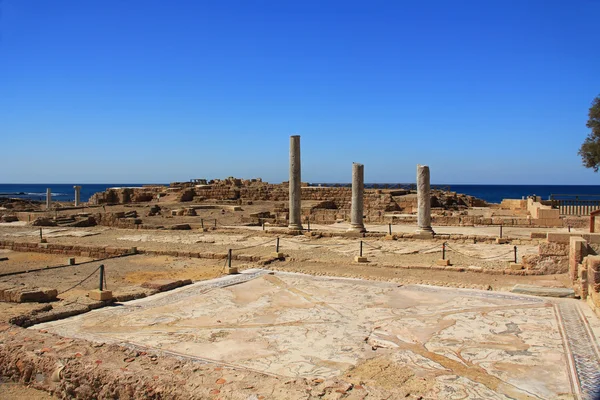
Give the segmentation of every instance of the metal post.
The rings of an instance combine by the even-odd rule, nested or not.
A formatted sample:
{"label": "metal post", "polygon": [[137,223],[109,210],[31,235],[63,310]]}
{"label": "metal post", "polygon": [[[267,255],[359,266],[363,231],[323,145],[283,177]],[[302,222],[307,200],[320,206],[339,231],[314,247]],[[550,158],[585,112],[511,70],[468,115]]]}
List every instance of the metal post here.
{"label": "metal post", "polygon": [[500,238],[502,238],[503,234],[503,226],[501,223],[500,228]]}
{"label": "metal post", "polygon": [[103,291],[104,275],[104,265],[100,265],[99,269],[100,271],[99,291]]}
{"label": "metal post", "polygon": [[201,221],[201,228],[204,229],[204,222],[202,218]]}
{"label": "metal post", "polygon": [[43,238],[42,229],[41,227],[40,230],[40,240]]}
{"label": "metal post", "polygon": [[217,226],[217,220],[215,217],[214,224],[215,229]]}
{"label": "metal post", "polygon": [[568,225],[568,232],[571,232],[571,227],[572,226]]}
{"label": "metal post", "polygon": [[446,243],[444,242],[442,246],[442,259],[445,260],[446,250]]}
{"label": "metal post", "polygon": [[280,241],[279,236],[276,240],[276,252],[279,253]]}
{"label": "metal post", "polygon": [[231,268],[232,260],[232,249],[229,249],[228,252],[228,268]]}
{"label": "metal post", "polygon": [[262,228],[263,232],[265,229],[265,223],[266,222],[262,221]]}
{"label": "metal post", "polygon": [[363,255],[363,241],[360,241],[360,257],[364,256]]}
{"label": "metal post", "polygon": [[389,230],[389,235],[392,235],[392,224],[390,223],[388,224]]}
{"label": "metal post", "polygon": [[307,224],[308,232],[309,232],[311,231],[310,226],[310,219],[307,219]]}
{"label": "metal post", "polygon": [[514,246],[514,262],[516,265],[517,261],[517,246]]}

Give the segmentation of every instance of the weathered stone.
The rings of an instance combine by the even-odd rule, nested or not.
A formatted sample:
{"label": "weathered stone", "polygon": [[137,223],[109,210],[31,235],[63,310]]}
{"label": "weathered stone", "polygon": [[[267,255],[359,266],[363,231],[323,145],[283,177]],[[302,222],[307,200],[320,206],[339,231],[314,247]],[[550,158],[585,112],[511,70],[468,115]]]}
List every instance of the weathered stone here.
{"label": "weathered stone", "polygon": [[300,144],[300,136],[290,136],[289,185],[289,224],[288,226],[290,230],[302,230],[303,228],[301,222],[301,167]]}
{"label": "weathered stone", "polygon": [[112,300],[113,296],[112,295],[112,291],[107,290],[103,290],[95,289],[90,291],[88,295],[90,299],[98,301],[107,301]]}
{"label": "weathered stone", "polygon": [[352,170],[352,193],[351,216],[351,224],[350,231],[359,232],[366,232],[363,220],[363,216],[364,212],[363,207],[364,185],[364,165],[356,163],[353,163]]}
{"label": "weathered stone", "polygon": [[418,228],[416,233],[419,237],[428,236],[433,236],[434,232],[431,226],[431,206],[430,183],[430,171],[428,166],[422,165],[417,165],[417,185],[418,207],[417,216]]}
{"label": "weathered stone", "polygon": [[569,276],[574,282],[577,278],[578,265],[582,262],[584,257],[587,256],[587,243],[584,238],[578,237],[570,237],[569,254]]}
{"label": "weathered stone", "polygon": [[141,285],[143,288],[152,289],[162,292],[172,290],[179,287],[191,284],[193,282],[189,279],[183,280],[176,280],[163,279],[159,280],[156,280],[145,282]]}
{"label": "weathered stone", "polygon": [[517,293],[537,296],[550,297],[554,297],[571,298],[575,297],[575,293],[573,289],[569,288],[549,287],[536,286],[534,285],[517,284],[510,292]]}
{"label": "weathered stone", "polygon": [[75,186],[73,187],[75,191],[74,196],[75,197],[74,202],[75,207],[79,207],[80,205],[80,194],[81,186]]}

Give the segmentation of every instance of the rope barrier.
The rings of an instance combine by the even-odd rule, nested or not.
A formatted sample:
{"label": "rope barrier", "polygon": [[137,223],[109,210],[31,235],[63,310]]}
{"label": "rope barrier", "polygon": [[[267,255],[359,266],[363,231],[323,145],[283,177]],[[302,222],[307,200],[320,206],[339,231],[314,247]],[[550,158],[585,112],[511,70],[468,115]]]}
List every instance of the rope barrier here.
{"label": "rope barrier", "polygon": [[243,250],[257,247],[262,246],[269,243],[276,241],[276,239],[271,239],[265,242],[250,246],[243,247],[239,248],[233,248],[230,250],[234,251]]}
{"label": "rope barrier", "polygon": [[446,244],[446,249],[448,249],[463,256],[481,260],[491,260],[496,259],[507,256],[508,255],[514,254],[514,250],[512,250],[506,253],[494,256],[488,257],[480,257],[464,253],[457,250],[451,247]]}
{"label": "rope barrier", "polygon": [[69,291],[82,284],[93,276],[96,272],[100,270],[101,266],[100,266],[97,268],[89,275],[84,279],[78,283],[66,290],[58,293],[60,295],[65,293]]}
{"label": "rope barrier", "polygon": [[280,238],[281,241],[285,241],[296,244],[301,245],[312,247],[340,247],[345,246],[354,245],[354,243],[338,244],[313,244],[296,241],[290,240],[284,238]]}

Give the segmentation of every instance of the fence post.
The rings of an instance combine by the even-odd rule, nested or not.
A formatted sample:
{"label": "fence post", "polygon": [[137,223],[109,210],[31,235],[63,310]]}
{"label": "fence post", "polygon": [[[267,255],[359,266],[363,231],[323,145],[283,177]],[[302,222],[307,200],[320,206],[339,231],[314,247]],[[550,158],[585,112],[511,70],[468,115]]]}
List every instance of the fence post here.
{"label": "fence post", "polygon": [[311,231],[310,224],[310,219],[307,219],[307,227],[309,233]]}
{"label": "fence post", "polygon": [[279,236],[276,240],[276,252],[279,253],[280,241]]}
{"label": "fence post", "polygon": [[502,238],[503,234],[503,226],[504,225],[500,224],[500,233],[499,237]]}
{"label": "fence post", "polygon": [[100,274],[99,289],[101,291],[103,291],[104,273],[104,265],[100,265],[99,270],[100,270]]}
{"label": "fence post", "polygon": [[387,224],[390,226],[388,226],[389,230],[389,235],[392,235],[392,225],[391,223]]}
{"label": "fence post", "polygon": [[446,245],[445,241],[442,245],[442,260],[445,260],[446,250]]}
{"label": "fence post", "polygon": [[231,269],[232,259],[232,249],[228,249],[228,268]]}
{"label": "fence post", "polygon": [[362,257],[363,255],[363,241],[360,241],[360,249],[359,256]]}
{"label": "fence post", "polygon": [[42,228],[40,228],[40,240],[42,240],[43,239]]}
{"label": "fence post", "polygon": [[514,262],[516,265],[517,261],[517,247],[515,244],[514,249]]}
{"label": "fence post", "polygon": [[217,225],[217,220],[215,217],[214,222],[214,226],[216,229]]}
{"label": "fence post", "polygon": [[201,228],[204,229],[204,221],[205,220],[201,219]]}

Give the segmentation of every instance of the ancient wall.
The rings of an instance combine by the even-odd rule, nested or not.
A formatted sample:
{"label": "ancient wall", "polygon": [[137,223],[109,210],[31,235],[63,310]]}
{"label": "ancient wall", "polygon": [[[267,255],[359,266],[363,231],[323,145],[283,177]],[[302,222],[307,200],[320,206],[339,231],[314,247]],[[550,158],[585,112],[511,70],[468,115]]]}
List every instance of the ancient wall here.
{"label": "ancient wall", "polygon": [[[600,256],[598,255],[600,248],[600,234],[590,234],[583,237],[573,236],[569,237],[569,252],[568,256],[569,262],[569,275],[576,293],[583,300],[600,316]],[[563,243],[565,238],[560,238]]]}

